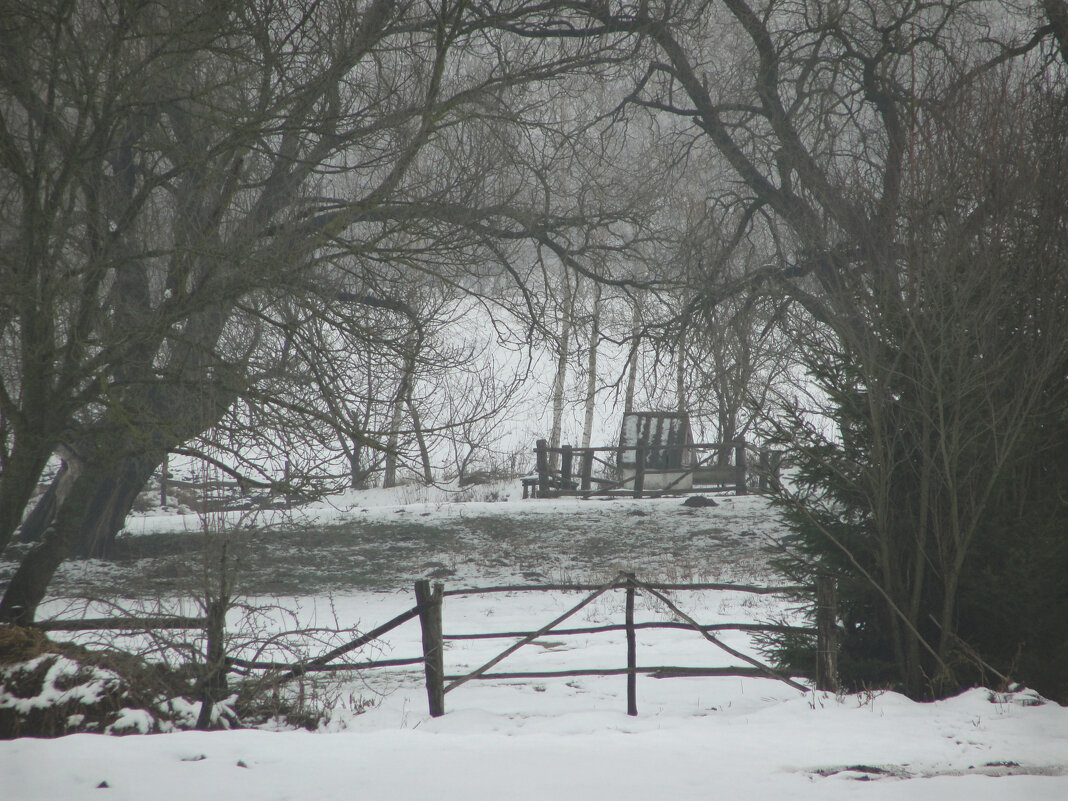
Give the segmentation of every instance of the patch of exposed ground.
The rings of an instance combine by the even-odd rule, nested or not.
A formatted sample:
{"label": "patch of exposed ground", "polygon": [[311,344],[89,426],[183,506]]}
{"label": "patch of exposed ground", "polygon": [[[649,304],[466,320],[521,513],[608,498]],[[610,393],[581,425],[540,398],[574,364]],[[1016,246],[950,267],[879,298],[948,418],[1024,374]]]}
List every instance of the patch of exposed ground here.
{"label": "patch of exposed ground", "polygon": [[[358,514],[332,525],[243,530],[228,534],[227,560],[235,570],[240,592],[258,595],[310,594],[327,591],[396,589],[424,577],[465,584],[590,580],[625,569],[645,578],[674,581],[732,579],[747,580],[767,572],[766,547],[780,528],[772,512],[761,499],[733,499],[728,496],[716,507],[694,509],[682,506],[682,501],[622,504],[604,501],[578,504],[564,512],[418,516],[398,512],[395,519],[364,519]],[[219,538],[198,533],[120,536],[110,560],[72,560],[64,564],[50,588],[55,595],[139,596],[180,593],[199,583],[218,557],[206,557]],[[25,546],[9,548],[0,564],[0,584],[10,577]]]}

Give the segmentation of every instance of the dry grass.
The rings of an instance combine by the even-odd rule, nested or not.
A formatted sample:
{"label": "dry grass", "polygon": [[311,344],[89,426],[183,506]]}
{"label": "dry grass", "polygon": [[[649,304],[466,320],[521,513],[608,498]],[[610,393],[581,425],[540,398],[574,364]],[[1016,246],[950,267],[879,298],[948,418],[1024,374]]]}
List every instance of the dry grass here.
{"label": "dry grass", "polygon": [[7,625],[0,627],[0,666],[10,665],[25,662],[35,658],[43,653],[55,650],[55,644],[47,638],[45,634],[37,629]]}

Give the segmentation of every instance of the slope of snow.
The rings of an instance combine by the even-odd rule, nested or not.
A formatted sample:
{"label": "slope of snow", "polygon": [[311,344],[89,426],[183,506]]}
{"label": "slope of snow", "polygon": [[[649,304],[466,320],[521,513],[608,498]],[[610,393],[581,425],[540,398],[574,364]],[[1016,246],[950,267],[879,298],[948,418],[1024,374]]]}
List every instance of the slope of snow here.
{"label": "slope of snow", "polygon": [[[942,702],[921,705],[894,693],[836,695],[798,691],[771,679],[713,678],[658,679],[638,676],[638,717],[627,717],[624,676],[472,681],[447,694],[444,717],[428,717],[421,668],[373,670],[347,679],[325,695],[328,714],[320,731],[258,730],[177,733],[120,737],[81,734],[52,740],[0,741],[2,797],[29,801],[88,797],[99,787],[111,799],[338,799],[584,799],[708,799],[729,794],[748,799],[895,799],[953,801],[1068,799],[1068,710],[1024,690],[1002,695],[978,688]],[[443,524],[465,515],[501,515],[517,524],[595,512],[605,532],[638,522],[668,551],[691,537],[671,537],[690,522],[678,514],[678,500],[649,502],[513,501],[472,505],[425,498],[409,505],[386,495],[348,497],[301,513],[321,523],[406,516]],[[514,592],[445,599],[445,634],[535,630],[581,599],[577,593]],[[329,623],[365,631],[413,605],[407,579],[388,592],[353,591],[321,596],[249,599],[278,606],[278,628],[294,617],[304,625]],[[621,632],[565,637],[548,633],[497,666],[494,671],[560,670],[624,665],[625,643]],[[703,591],[674,593],[675,602],[703,623],[760,621],[791,612],[788,602],[775,596]],[[739,662],[690,631],[642,629],[638,635],[638,665],[731,665]],[[707,530],[709,520],[768,533],[777,525],[763,498],[720,498],[721,506],[692,531]],[[514,640],[449,640],[445,655],[446,673],[458,674],[482,664]],[[420,654],[419,622],[411,621],[353,659],[401,658]],[[599,597],[564,626],[589,626],[622,621],[622,593]],[[637,610],[639,620],[669,619],[664,605],[643,596]],[[722,640],[741,651],[755,653],[745,634],[726,631]],[[477,564],[448,584],[480,584]],[[144,528],[175,524],[158,514]]]}

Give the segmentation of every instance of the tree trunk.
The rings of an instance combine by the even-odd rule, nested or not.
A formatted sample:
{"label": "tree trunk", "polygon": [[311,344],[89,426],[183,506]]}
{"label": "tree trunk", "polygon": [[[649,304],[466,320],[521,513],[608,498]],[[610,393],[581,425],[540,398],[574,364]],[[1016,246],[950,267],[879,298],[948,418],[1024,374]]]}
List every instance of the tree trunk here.
{"label": "tree trunk", "polygon": [[[728,443],[735,441],[738,437],[737,430],[737,418],[735,410],[721,406],[717,411],[717,418],[719,429],[719,442]],[[731,448],[720,448],[717,454],[717,465],[724,468],[730,464]]]}
{"label": "tree trunk", "polygon": [[211,395],[191,395],[180,386],[142,385],[143,391],[124,399],[124,405],[115,409],[124,416],[129,409],[154,415],[139,427],[121,429],[121,433],[106,434],[108,420],[96,431],[88,432],[78,451],[93,454],[87,459],[68,458],[67,462],[74,476],[68,495],[63,499],[62,485],[57,485],[57,504],[51,524],[46,523],[39,542],[24,558],[0,602],[0,618],[30,623],[59,564],[77,548],[84,555],[101,556],[106,554],[144,484],[174,445],[206,430],[219,420],[234,398],[233,389],[220,389],[208,380],[206,390]]}
{"label": "tree trunk", "polygon": [[60,467],[46,491],[38,500],[34,507],[24,520],[18,531],[18,537],[21,542],[37,542],[54,519],[59,505],[64,501],[76,476],[70,470],[67,462],[63,461]]}
{"label": "tree trunk", "polygon": [[583,429],[582,448],[589,448],[591,444],[594,418],[597,384],[597,363],[600,334],[599,329],[601,306],[601,284],[594,284],[594,291],[587,374],[587,383],[585,405],[585,416]]}
{"label": "tree trunk", "polygon": [[[564,406],[564,393],[567,371],[570,337],[576,292],[572,290],[566,269],[562,272],[561,288],[563,293],[559,334],[556,345],[557,364],[552,393],[552,421],[549,445],[552,450],[560,447]],[[550,450],[549,468],[554,471],[559,467],[559,453]]]}
{"label": "tree trunk", "polygon": [[367,489],[368,485],[369,471],[362,466],[362,456],[364,447],[362,443],[354,440],[351,444],[351,447],[346,449],[350,468],[350,489],[359,490]]}
{"label": "tree trunk", "polygon": [[638,363],[638,354],[641,332],[641,309],[635,298],[632,314],[632,339],[627,370],[628,375],[624,400],[624,413],[633,412],[634,397],[635,393]]}
{"label": "tree trunk", "polygon": [[146,455],[137,457],[129,457],[104,474],[99,487],[86,511],[74,550],[75,554],[82,557],[107,559],[117,534],[121,529],[139,494],[163,460],[163,456]]}
{"label": "tree trunk", "polygon": [[686,372],[686,330],[684,326],[679,334],[678,341],[678,351],[676,363],[676,410],[678,414],[686,414],[688,407],[687,401]]}
{"label": "tree trunk", "polygon": [[1068,3],[1063,0],[1042,0],[1042,5],[1048,19],[1063,61],[1068,65]]}
{"label": "tree trunk", "polygon": [[56,570],[74,546],[80,534],[85,513],[102,484],[102,472],[86,467],[77,477],[65,502],[59,507],[54,522],[47,530],[39,543],[23,558],[0,603],[0,620],[25,626],[33,622],[37,609]]}
{"label": "tree trunk", "polygon": [[15,444],[0,474],[0,553],[4,550],[22,521],[23,514],[33,495],[51,452],[39,444],[35,447],[30,444],[21,444],[16,434]]}
{"label": "tree trunk", "polygon": [[410,383],[406,401],[413,424],[414,431],[419,449],[423,472],[424,484],[429,485],[433,484],[433,471],[425,435],[421,422],[420,416],[412,398],[412,388]]}
{"label": "tree trunk", "polygon": [[418,328],[409,335],[405,348],[404,362],[398,388],[392,402],[389,432],[385,457],[383,487],[389,488],[397,486],[397,472],[400,443],[400,432],[403,410],[411,395],[415,372],[422,343],[421,335]]}
{"label": "tree trunk", "polygon": [[402,379],[402,384],[393,400],[387,444],[387,448],[384,457],[384,465],[383,488],[391,488],[397,486],[397,471],[401,417],[404,401],[404,384],[406,380],[406,374]]}
{"label": "tree trunk", "polygon": [[[79,556],[91,558],[107,558],[115,537],[122,527],[136,499],[153,473],[162,462],[162,457],[147,456],[129,457],[112,467],[98,469],[99,487],[85,510],[78,537],[71,551]],[[59,511],[65,503],[73,485],[81,477],[73,475],[65,464],[23,524],[20,533],[20,541],[37,543],[54,522]]]}
{"label": "tree trunk", "polygon": [[169,458],[168,454],[164,454],[159,470],[160,474],[160,506],[165,508],[168,504],[168,490],[169,468]]}

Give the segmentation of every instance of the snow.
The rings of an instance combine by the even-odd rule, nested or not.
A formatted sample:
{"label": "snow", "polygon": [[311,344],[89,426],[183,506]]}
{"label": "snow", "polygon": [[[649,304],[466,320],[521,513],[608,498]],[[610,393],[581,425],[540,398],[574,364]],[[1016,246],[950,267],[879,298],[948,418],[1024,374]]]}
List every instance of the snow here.
{"label": "snow", "polygon": [[[280,499],[277,508],[211,514],[207,520],[189,509],[168,507],[154,509],[148,513],[133,515],[128,518],[124,532],[130,535],[138,535],[169,532],[202,532],[206,526],[278,527],[284,526],[328,525],[357,518],[364,520],[393,520],[397,515],[445,517],[484,514],[507,515],[552,512],[558,510],[561,504],[575,504],[575,499],[549,502],[539,505],[522,503],[521,486],[517,480],[485,486],[460,489],[455,487],[407,485],[389,489],[352,490],[332,495],[323,500],[286,509]],[[499,500],[482,500],[489,495]]]}
{"label": "snow", "polygon": [[[870,698],[790,695],[789,691],[743,684],[731,691],[745,703],[714,712],[665,707],[635,718],[607,709],[593,710],[574,698],[542,693],[506,713],[492,710],[482,692],[470,693],[442,718],[431,719],[411,708],[364,716],[358,727],[331,733],[240,731],[123,737],[76,735],[51,741],[26,739],[2,744],[0,764],[11,799],[82,798],[104,781],[111,790],[107,798],[164,800],[209,797],[234,799],[437,798],[447,801],[491,799],[705,799],[729,794],[756,799],[969,799],[1064,799],[1068,786],[1064,771],[1068,733],[1064,710],[1051,704],[1031,708],[992,700],[978,689],[947,701],[920,706],[890,693]],[[527,694],[517,690],[495,701],[519,700]]]}
{"label": "snow", "polygon": [[[47,662],[51,662],[44,676],[41,692],[30,698],[17,698],[10,695],[0,695],[0,709],[11,708],[23,715],[33,709],[41,709],[74,701],[86,704],[92,704],[99,700],[110,685],[116,685],[120,678],[111,671],[95,667],[85,668],[71,659],[53,654],[45,654],[28,661],[20,669],[28,673]],[[88,677],[68,688],[63,687],[65,680],[69,681],[80,674],[88,672]]]}
{"label": "snow", "polygon": [[[638,717],[627,717],[624,676],[470,681],[446,695],[446,715],[429,718],[420,667],[367,671],[327,696],[328,716],[316,733],[286,728],[116,736],[81,734],[50,740],[24,738],[0,743],[1,797],[22,800],[82,798],[105,786],[110,799],[346,799],[534,800],[706,799],[731,795],[751,799],[894,799],[954,801],[1068,799],[1068,710],[1022,689],[1006,694],[977,688],[941,702],[920,704],[888,691],[840,695],[799,691],[771,679],[727,678],[637,679]],[[381,493],[346,496],[299,514],[322,523],[367,515],[385,520],[398,515],[443,522],[465,515],[503,515],[521,524],[540,515],[589,514],[590,502],[545,501],[451,504],[440,498],[399,498]],[[583,598],[578,592],[515,592],[445,598],[445,634],[535,630]],[[277,604],[279,628],[294,614],[307,623],[328,621],[367,630],[412,606],[410,583],[388,591],[352,591],[320,596],[246,599],[254,603]],[[626,646],[621,632],[566,637],[548,633],[493,668],[494,672],[622,666]],[[764,621],[791,610],[783,598],[737,592],[672,592],[672,600],[703,623]],[[720,666],[740,663],[690,631],[641,629],[638,633],[639,665]],[[595,508],[607,528],[633,523],[637,507],[650,529],[683,521],[672,502],[615,501]],[[446,673],[457,674],[480,665],[515,640],[449,640],[445,654]],[[420,654],[419,622],[412,620],[352,659],[400,658]],[[736,498],[709,512],[766,533],[775,523],[762,498]],[[600,597],[563,625],[581,627],[622,621],[622,592]],[[653,598],[638,597],[637,620],[668,620],[668,611]],[[726,631],[721,638],[732,647],[755,655],[745,633]],[[448,587],[482,585],[475,567],[450,579]],[[176,515],[129,521],[128,528],[174,525]],[[127,730],[144,730],[149,723],[132,710],[121,718]]]}

